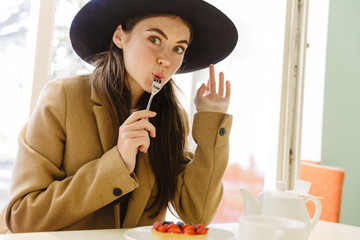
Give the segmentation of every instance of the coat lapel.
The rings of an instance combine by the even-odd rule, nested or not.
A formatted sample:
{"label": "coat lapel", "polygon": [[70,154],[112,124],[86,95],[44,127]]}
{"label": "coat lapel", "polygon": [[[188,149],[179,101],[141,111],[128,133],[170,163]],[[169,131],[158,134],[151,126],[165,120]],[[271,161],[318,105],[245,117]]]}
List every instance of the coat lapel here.
{"label": "coat lapel", "polygon": [[93,112],[94,112],[97,124],[99,136],[102,145],[103,151],[103,152],[107,152],[109,150],[113,147],[113,141],[115,137],[117,134],[117,132],[114,132],[113,122],[111,120],[111,116],[107,109],[103,106],[93,86],[91,86],[91,100],[96,104],[93,108]]}
{"label": "coat lapel", "polygon": [[137,226],[140,219],[143,214],[151,194],[151,192],[154,186],[155,177],[151,169],[150,163],[148,158],[148,154],[146,154],[139,152],[139,156],[135,172],[139,183],[139,187],[133,191],[130,201],[129,200],[127,211],[122,228],[127,228]]}
{"label": "coat lapel", "polygon": [[[151,194],[155,181],[155,177],[151,169],[150,163],[148,158],[148,154],[146,154],[139,152],[139,156],[136,164],[136,168],[135,172],[139,185],[139,187],[132,192],[131,198],[128,204],[127,213],[125,217],[124,222],[122,225],[123,228],[136,227],[144,211]],[[110,114],[107,110],[102,104],[93,86],[91,86],[91,99],[95,105],[94,104],[93,110],[96,119],[99,135],[103,150],[105,152],[109,150],[113,147],[113,140],[117,132],[114,133],[113,129],[113,125]],[[115,208],[115,211],[119,211],[119,209]]]}

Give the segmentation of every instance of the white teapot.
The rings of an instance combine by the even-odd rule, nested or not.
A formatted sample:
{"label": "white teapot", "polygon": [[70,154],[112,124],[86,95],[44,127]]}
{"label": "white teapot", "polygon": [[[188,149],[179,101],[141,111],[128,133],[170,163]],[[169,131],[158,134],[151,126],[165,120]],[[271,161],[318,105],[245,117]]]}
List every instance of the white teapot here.
{"label": "white teapot", "polygon": [[[307,234],[309,234],[315,225],[318,221],[321,213],[321,204],[319,200],[315,197],[310,195],[304,195],[298,194],[292,191],[286,191],[285,189],[286,183],[278,181],[277,184],[277,191],[267,191],[260,193],[256,200],[246,189],[242,188],[240,191],[244,199],[245,209],[245,215],[253,215],[276,216],[289,218],[302,221],[306,223],[307,227]],[[316,207],[315,214],[311,220],[307,210],[305,203],[308,201],[313,201]]]}

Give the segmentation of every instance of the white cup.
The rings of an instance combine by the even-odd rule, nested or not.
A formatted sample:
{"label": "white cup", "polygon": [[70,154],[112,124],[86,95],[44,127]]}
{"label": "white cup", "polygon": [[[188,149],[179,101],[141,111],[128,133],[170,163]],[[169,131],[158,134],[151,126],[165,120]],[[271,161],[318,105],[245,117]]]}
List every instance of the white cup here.
{"label": "white cup", "polygon": [[251,215],[248,215],[239,217],[239,234],[240,240],[306,240],[307,236],[306,224],[300,221],[287,218],[271,216]]}

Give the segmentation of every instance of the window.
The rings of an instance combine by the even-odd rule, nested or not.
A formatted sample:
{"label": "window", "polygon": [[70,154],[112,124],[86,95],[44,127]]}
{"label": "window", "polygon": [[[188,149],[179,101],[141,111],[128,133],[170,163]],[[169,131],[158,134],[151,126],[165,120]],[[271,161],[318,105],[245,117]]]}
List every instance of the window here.
{"label": "window", "polygon": [[[232,90],[231,104],[228,112],[233,115],[233,124],[230,138],[230,154],[229,165],[224,177],[224,196],[214,222],[235,222],[239,216],[243,214],[243,199],[238,189],[245,187],[255,196],[265,188],[269,188],[275,183],[276,175],[282,76],[286,6],[286,1],[266,0],[241,1],[237,0],[208,0],[208,2],[216,6],[228,15],[238,28],[239,40],[234,52],[226,59],[215,66],[216,72],[223,71],[226,79],[231,80]],[[0,2],[0,51],[3,57],[0,61],[1,74],[0,83],[0,103],[6,117],[0,118],[0,208],[3,200],[6,196],[10,176],[11,164],[17,152],[17,137],[21,128],[27,120],[30,110],[34,47],[33,39],[36,34],[32,30],[39,13],[32,8],[34,1],[26,0],[14,0]],[[72,50],[68,36],[69,27],[73,18],[81,6],[90,0],[50,0],[56,3],[52,49],[51,67],[49,75],[50,79],[65,76],[87,73],[91,71],[93,67],[83,62]],[[181,97],[185,107],[192,117],[195,110],[193,99],[197,88],[208,79],[208,70],[204,70],[191,74],[182,74],[174,77],[183,93]],[[312,26],[316,19],[310,16]],[[303,132],[314,131],[304,127]],[[311,75],[311,66],[306,75]],[[325,56],[324,52],[318,54]],[[314,40],[316,35],[311,35]]]}
{"label": "window", "polygon": [[18,133],[28,118],[30,103],[31,83],[32,49],[29,41],[31,33],[31,19],[30,14],[31,0],[14,0],[12,1],[1,1],[0,4],[0,67],[1,71],[0,76],[0,104],[2,113],[0,120],[0,209],[4,203],[7,196],[7,191],[11,174],[12,163],[17,151],[17,139]]}
{"label": "window", "polygon": [[52,79],[67,76],[78,75],[91,72],[93,68],[92,66],[84,62],[72,49],[69,37],[69,30],[72,21],[74,17],[80,8],[86,4],[90,0],[57,0],[57,7],[55,15],[54,28],[53,46],[52,53],[52,61],[50,77]]}

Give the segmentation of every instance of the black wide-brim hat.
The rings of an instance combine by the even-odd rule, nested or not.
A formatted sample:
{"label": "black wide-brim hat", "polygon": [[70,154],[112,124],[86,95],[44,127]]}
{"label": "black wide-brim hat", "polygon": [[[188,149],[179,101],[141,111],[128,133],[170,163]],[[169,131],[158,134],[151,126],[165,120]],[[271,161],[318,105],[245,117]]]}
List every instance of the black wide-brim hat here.
{"label": "black wide-brim hat", "polygon": [[158,14],[168,14],[180,16],[188,21],[191,25],[193,29],[193,39],[185,54],[183,63],[178,72],[183,73],[199,70],[207,67],[211,64],[215,64],[228,56],[233,50],[237,42],[238,37],[237,30],[234,24],[225,14],[215,7],[208,3],[202,0],[91,0],[79,11],[73,20],[70,30],[70,37],[72,45],[75,51],[82,59],[91,64],[98,54],[109,50],[113,35],[118,25],[123,23],[127,20],[139,16]]}

